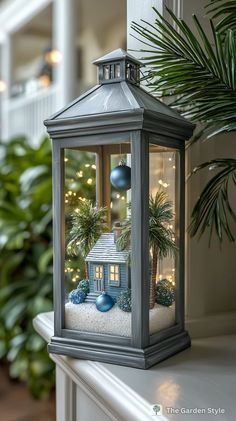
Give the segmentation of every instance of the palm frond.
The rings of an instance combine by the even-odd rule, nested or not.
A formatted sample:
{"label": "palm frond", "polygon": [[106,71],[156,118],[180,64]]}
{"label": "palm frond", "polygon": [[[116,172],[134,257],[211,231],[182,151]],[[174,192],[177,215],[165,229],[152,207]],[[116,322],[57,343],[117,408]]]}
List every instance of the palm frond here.
{"label": "palm frond", "polygon": [[191,223],[189,227],[189,232],[192,237],[198,234],[200,238],[207,229],[210,232],[209,241],[210,244],[214,230],[221,243],[225,234],[231,242],[235,240],[230,228],[230,218],[236,223],[236,215],[231,206],[228,197],[228,191],[230,180],[236,187],[236,159],[216,159],[204,163],[194,169],[192,173],[193,174],[207,167],[210,171],[214,170],[218,170],[217,174],[212,177],[203,190],[193,209],[191,217]]}
{"label": "palm frond", "polygon": [[[172,202],[168,200],[168,197],[166,193],[160,190],[154,197],[150,195],[149,202],[149,246],[157,252],[159,258],[163,258],[169,255],[173,255],[177,249],[174,238],[174,231],[170,227],[173,222],[174,217],[173,210],[173,206]],[[131,237],[131,216],[123,223],[121,236],[117,240],[117,245],[121,251],[126,248],[130,245]]]}
{"label": "palm frond", "polygon": [[92,202],[89,200],[80,200],[78,211],[72,215],[72,226],[68,234],[67,251],[69,255],[78,255],[80,252],[83,257],[86,257],[89,252],[101,235],[107,228],[105,221],[107,210],[106,208],[93,206]]}
{"label": "palm frond", "polygon": [[151,248],[156,250],[159,258],[163,258],[169,255],[173,255],[177,249],[174,238],[174,231],[170,228],[174,218],[173,209],[173,204],[168,198],[167,194],[163,191],[159,191],[154,197],[150,195],[149,202],[149,244]]}
{"label": "palm frond", "polygon": [[221,33],[225,33],[228,29],[236,29],[236,9],[235,0],[231,0],[227,1],[223,0],[211,0],[210,3],[205,6],[207,13],[211,15],[212,19],[216,19],[217,21],[216,26],[216,30]]}
{"label": "palm frond", "polygon": [[223,40],[211,21],[211,28],[215,46],[212,46],[197,17],[193,15],[193,22],[196,29],[197,36],[183,20],[179,19],[167,8],[168,13],[176,25],[176,29],[154,8],[156,19],[153,25],[143,20],[141,24],[132,22],[132,28],[141,39],[150,47],[139,51],[146,53],[142,60],[147,67],[146,74],[148,86],[157,97],[166,97],[174,99],[170,105],[180,111],[182,115],[194,122],[203,122],[202,138],[206,132],[209,139],[216,134],[216,123],[217,125],[217,133],[225,133],[235,130],[236,98],[236,72],[235,68],[236,56],[236,31],[228,30]]}

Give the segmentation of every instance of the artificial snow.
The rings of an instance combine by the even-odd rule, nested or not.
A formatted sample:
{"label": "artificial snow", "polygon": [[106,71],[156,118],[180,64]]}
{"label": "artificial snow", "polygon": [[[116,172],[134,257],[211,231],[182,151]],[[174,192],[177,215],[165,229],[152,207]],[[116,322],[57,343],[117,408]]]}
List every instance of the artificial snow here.
{"label": "artificial snow", "polygon": [[[131,313],[122,311],[116,304],[107,312],[101,312],[96,309],[96,305],[92,303],[75,304],[68,302],[65,306],[65,324],[68,329],[94,333],[102,333],[116,335],[126,337],[131,337]],[[163,306],[159,304],[155,304],[154,308],[149,311],[149,325],[150,335],[174,325],[175,323],[175,308],[174,304],[169,307]]]}

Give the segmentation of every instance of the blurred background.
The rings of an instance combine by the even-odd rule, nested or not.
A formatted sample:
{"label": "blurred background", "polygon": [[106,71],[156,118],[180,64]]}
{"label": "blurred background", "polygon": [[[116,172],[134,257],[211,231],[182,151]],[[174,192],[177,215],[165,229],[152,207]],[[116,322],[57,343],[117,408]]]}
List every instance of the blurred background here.
{"label": "blurred background", "polygon": [[[120,47],[126,49],[126,0],[33,0],[0,0],[0,6],[0,171],[0,393],[1,421],[54,420],[54,365],[47,355],[46,343],[33,331],[32,320],[39,312],[52,310],[52,277],[51,146],[42,121],[95,84],[97,80],[96,67],[91,64],[93,60],[112,50]],[[72,283],[74,275],[72,270],[67,276]],[[92,169],[86,168],[86,176],[89,177]]]}
{"label": "blurred background", "polygon": [[[54,366],[47,353],[46,344],[33,330],[32,319],[40,312],[52,310],[52,282],[51,145],[44,128],[43,121],[96,83],[96,67],[91,64],[93,60],[116,48],[138,50],[143,47],[131,34],[130,23],[141,18],[153,23],[154,15],[151,6],[155,5],[161,14],[165,13],[163,5],[169,5],[176,15],[180,16],[193,28],[192,14],[196,13],[209,35],[210,31],[204,7],[209,0],[100,0],[0,0],[0,310],[0,419],[4,421],[54,420]],[[214,240],[210,248],[207,235],[198,242],[196,238],[190,239],[186,232],[186,325],[192,337],[227,334],[235,332],[236,321],[235,244],[225,241],[222,247]],[[187,151],[187,173],[200,163],[214,158],[235,157],[235,136],[224,134],[209,142],[197,143]],[[209,171],[195,175],[186,187],[187,208],[186,213],[188,226],[192,208],[210,176]],[[88,159],[84,172],[88,180],[93,177],[92,163]],[[71,264],[67,271],[68,283],[78,278]],[[68,185],[68,200],[74,200],[73,195],[69,198],[70,185]],[[235,195],[231,196],[235,207]]]}

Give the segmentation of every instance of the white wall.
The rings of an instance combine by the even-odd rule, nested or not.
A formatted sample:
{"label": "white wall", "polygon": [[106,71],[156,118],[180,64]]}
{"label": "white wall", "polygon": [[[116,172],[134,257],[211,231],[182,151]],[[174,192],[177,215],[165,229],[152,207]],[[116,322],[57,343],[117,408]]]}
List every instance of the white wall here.
{"label": "white wall", "polygon": [[[226,238],[220,250],[218,242],[213,236],[211,248],[208,247],[208,237],[206,236],[199,241],[192,239],[186,233],[186,308],[187,326],[193,336],[211,335],[236,331],[236,278],[235,273],[236,265],[235,252],[236,248],[235,243],[229,243]],[[187,154],[187,172],[201,162],[218,157],[236,157],[236,135],[224,135],[208,142],[196,144]],[[169,0],[164,2],[170,7],[192,27],[192,14],[196,13],[200,18],[205,30],[210,31],[207,22],[207,18],[203,18],[205,12],[203,8],[207,1],[183,0]],[[154,23],[153,12],[150,7],[153,5],[161,11],[163,2],[159,0],[148,0],[142,1],[128,0],[128,29],[126,33],[130,34],[130,21],[142,18]],[[209,178],[207,171],[193,177],[187,185],[187,198],[186,227],[189,223],[191,211],[202,189]],[[128,48],[139,49],[141,44],[128,34]],[[235,188],[230,198],[236,210]],[[236,225],[234,231],[236,238]]]}

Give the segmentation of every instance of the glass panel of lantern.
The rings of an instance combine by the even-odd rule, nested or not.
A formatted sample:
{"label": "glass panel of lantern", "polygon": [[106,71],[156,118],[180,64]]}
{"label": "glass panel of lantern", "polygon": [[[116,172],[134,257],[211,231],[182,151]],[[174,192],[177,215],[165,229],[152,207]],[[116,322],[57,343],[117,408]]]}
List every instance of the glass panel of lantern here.
{"label": "glass panel of lantern", "polygon": [[131,336],[131,293],[130,248],[131,224],[130,220],[131,206],[131,152],[129,140],[124,140],[114,145],[102,145],[86,147],[66,148],[64,152],[64,170],[65,246],[64,282],[65,310],[65,328],[82,332],[118,336],[126,338]]}
{"label": "glass panel of lantern", "polygon": [[149,331],[151,335],[175,325],[176,321],[176,302],[175,298],[176,294],[176,286],[178,286],[179,268],[179,194],[179,152],[173,148],[161,146],[154,143],[149,143],[149,251],[150,255],[149,304]]}

